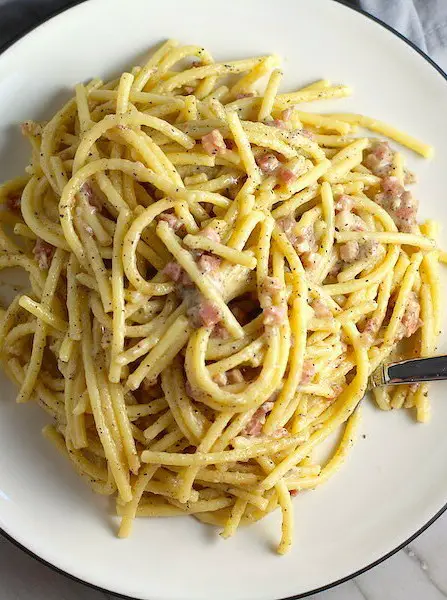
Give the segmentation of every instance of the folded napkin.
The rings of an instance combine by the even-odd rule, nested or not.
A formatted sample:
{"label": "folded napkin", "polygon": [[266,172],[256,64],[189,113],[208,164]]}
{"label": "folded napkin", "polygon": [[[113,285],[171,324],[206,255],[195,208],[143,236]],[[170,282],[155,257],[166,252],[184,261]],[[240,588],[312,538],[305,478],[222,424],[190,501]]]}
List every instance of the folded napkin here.
{"label": "folded napkin", "polygon": [[443,69],[447,71],[447,0],[359,0],[358,4],[366,11],[376,16],[400,32],[433,58]]}

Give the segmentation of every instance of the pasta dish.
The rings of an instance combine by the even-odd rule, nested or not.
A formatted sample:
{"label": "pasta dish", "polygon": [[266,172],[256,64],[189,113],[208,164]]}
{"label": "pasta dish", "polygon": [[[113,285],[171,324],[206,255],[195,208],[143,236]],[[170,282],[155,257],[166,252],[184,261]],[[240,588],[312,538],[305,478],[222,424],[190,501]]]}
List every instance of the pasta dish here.
{"label": "pasta dish", "polygon": [[[96,493],[115,497],[120,537],[129,535],[134,518],[188,515],[221,528],[223,538],[231,537],[241,525],[254,523],[279,507],[282,513],[282,534],[277,551],[285,553],[293,542],[293,496],[326,482],[339,469],[354,441],[369,375],[387,359],[431,355],[435,350],[441,314],[438,266],[447,258],[436,246],[437,224],[433,221],[417,222],[417,202],[409,187],[415,180],[401,153],[388,140],[430,159],[432,148],[387,123],[357,114],[309,112],[300,105],[351,95],[351,88],[322,79],[289,94],[278,91],[283,74],[276,55],[216,63],[207,50],[167,40],[146,62],[107,84],[98,79],[75,86],[75,95],[47,122],[26,121],[21,127],[33,150],[24,175],[4,183],[0,189],[0,268],[19,267],[27,272],[30,284],[0,314],[1,361],[6,372],[19,388],[17,402],[37,402],[52,418],[43,431]],[[375,402],[382,410],[409,408],[422,423],[430,417],[427,384],[374,389]],[[338,432],[341,438],[329,459],[321,462],[316,453],[326,439]]]}

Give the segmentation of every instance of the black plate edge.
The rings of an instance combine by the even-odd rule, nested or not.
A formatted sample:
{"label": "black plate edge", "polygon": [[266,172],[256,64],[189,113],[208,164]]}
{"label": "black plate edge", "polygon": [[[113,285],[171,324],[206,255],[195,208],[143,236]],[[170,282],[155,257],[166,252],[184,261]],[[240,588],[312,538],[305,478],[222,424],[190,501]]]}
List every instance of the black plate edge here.
{"label": "black plate edge", "polygon": [[[295,595],[271,600],[299,600],[330,589],[347,582],[359,576],[385,561],[416,539],[434,523],[447,509],[447,502],[431,519],[405,541],[383,556],[366,566],[342,578],[313,590]],[[66,577],[73,581],[84,585],[94,590],[125,600],[143,600],[134,596],[123,595],[83,580],[63,570],[34,553],[19,542],[0,527],[0,534],[15,546],[34,559],[57,573]],[[447,73],[424,52],[402,34],[377,17],[366,12],[356,5],[351,5],[345,0],[332,0],[358,13],[375,22],[392,33],[399,38],[425,59],[447,82]],[[41,25],[87,0],[75,0],[59,10],[51,13],[44,19],[20,33],[0,47],[0,55],[22,38]]]}

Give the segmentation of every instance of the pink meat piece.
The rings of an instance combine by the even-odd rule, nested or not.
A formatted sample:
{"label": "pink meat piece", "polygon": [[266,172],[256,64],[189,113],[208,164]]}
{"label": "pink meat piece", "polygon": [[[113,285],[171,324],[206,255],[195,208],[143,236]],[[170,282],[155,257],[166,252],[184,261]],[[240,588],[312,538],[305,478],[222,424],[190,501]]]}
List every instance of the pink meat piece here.
{"label": "pink meat piece", "polygon": [[161,213],[158,218],[161,221],[167,222],[170,227],[175,231],[177,231],[183,227],[183,222],[175,215],[171,213]]}
{"label": "pink meat piece", "polygon": [[278,171],[278,179],[283,183],[287,185],[287,184],[291,183],[297,179],[297,175],[290,169],[286,167],[280,167]]}
{"label": "pink meat piece", "polygon": [[242,432],[243,435],[254,436],[258,436],[261,434],[263,425],[264,425],[266,420],[266,416],[273,408],[274,402],[270,401],[266,401],[258,408]]}
{"label": "pink meat piece", "polygon": [[257,163],[263,173],[269,175],[275,173],[280,166],[280,162],[275,155],[271,154],[266,154],[257,158]]}
{"label": "pink meat piece", "polygon": [[41,269],[48,269],[55,251],[54,247],[45,241],[40,238],[39,237],[36,241],[33,251],[33,253]]}
{"label": "pink meat piece", "polygon": [[198,260],[198,265],[202,272],[207,273],[214,273],[218,271],[220,267],[221,262],[221,258],[217,256],[209,254],[202,254]]}
{"label": "pink meat piece", "polygon": [[297,223],[293,217],[290,215],[283,218],[278,221],[278,225],[282,228],[287,237],[294,247],[298,254],[302,254],[306,252],[310,252],[316,250],[316,243],[313,226],[309,226],[302,228],[298,234],[295,233]]}
{"label": "pink meat piece", "polygon": [[182,271],[180,279],[180,284],[185,287],[191,287],[194,285],[190,277],[187,272],[182,269]]}
{"label": "pink meat piece", "polygon": [[263,309],[263,319],[264,325],[269,325],[273,326],[282,324],[287,316],[287,308],[284,304],[279,306],[269,306]]}
{"label": "pink meat piece", "polygon": [[281,290],[282,286],[281,287],[281,283],[278,278],[274,277],[266,277],[263,282],[262,287],[262,291],[267,294],[272,295],[277,292]]}
{"label": "pink meat piece", "polygon": [[311,304],[312,309],[314,310],[315,316],[317,318],[323,318],[332,317],[332,313],[328,307],[322,300],[318,299],[314,299]]}
{"label": "pink meat piece", "polygon": [[338,198],[334,204],[334,206],[335,212],[339,212],[344,211],[350,212],[352,210],[353,206],[353,198],[350,196],[345,194],[341,194]]}
{"label": "pink meat piece", "polygon": [[299,234],[296,235],[295,241],[293,244],[298,254],[300,254],[311,251],[315,245],[315,240],[313,228],[310,225],[301,229]]}
{"label": "pink meat piece", "polygon": [[387,176],[382,179],[381,183],[381,187],[384,193],[389,195],[395,198],[400,198],[405,190],[397,178],[393,176]]}
{"label": "pink meat piece", "polygon": [[293,490],[289,490],[290,495],[291,497],[295,497],[299,494],[299,490],[297,489],[291,489]]}
{"label": "pink meat piece", "polygon": [[416,224],[417,211],[418,205],[417,200],[413,197],[409,191],[405,191],[402,195],[400,199],[399,207],[394,210],[394,220],[399,230],[405,232],[412,232]]}
{"label": "pink meat piece", "polygon": [[221,315],[219,309],[213,304],[207,300],[202,299],[199,307],[199,317],[203,326],[207,327],[211,327],[220,321]]}
{"label": "pink meat piece", "polygon": [[226,151],[226,146],[225,141],[221,133],[218,129],[214,129],[209,133],[203,136],[201,140],[203,148],[207,154],[212,155],[220,154]]}
{"label": "pink meat piece", "polygon": [[230,336],[226,327],[220,322],[215,325],[213,332],[213,336],[223,339],[229,339]]}
{"label": "pink meat piece", "polygon": [[373,146],[370,152],[365,156],[365,164],[376,176],[383,177],[389,174],[393,159],[393,152],[387,142],[376,142]]}
{"label": "pink meat piece", "polygon": [[191,301],[187,313],[191,323],[195,327],[212,327],[221,321],[221,315],[218,308],[208,300],[203,297],[200,293],[193,294],[194,301]]}
{"label": "pink meat piece", "polygon": [[300,383],[300,385],[306,385],[310,383],[312,379],[315,374],[315,366],[313,362],[309,360],[304,360],[301,378]]}
{"label": "pink meat piece", "polygon": [[216,243],[220,243],[221,239],[219,234],[216,230],[211,227],[206,226],[200,233],[201,236],[203,236]]}
{"label": "pink meat piece", "polygon": [[182,267],[176,262],[168,262],[164,268],[163,273],[167,275],[171,280],[175,282],[179,282],[181,278],[183,271]]}
{"label": "pink meat piece", "polygon": [[408,232],[412,232],[416,224],[416,220],[418,204],[416,200],[408,190],[407,192],[395,177],[386,177],[382,179],[382,192],[375,196],[375,201],[383,207],[390,215],[393,219],[399,231]]}
{"label": "pink meat piece", "polygon": [[281,129],[287,129],[287,126],[285,122],[281,119],[275,119],[267,121],[264,123],[269,126],[274,127]]}
{"label": "pink meat piece", "polygon": [[351,263],[357,260],[359,256],[359,252],[360,246],[358,241],[354,240],[349,241],[340,245],[339,250],[340,259],[347,263]]}
{"label": "pink meat piece", "polygon": [[409,296],[406,308],[399,328],[398,335],[399,339],[412,336],[419,328],[422,323],[419,317],[420,313],[420,305],[416,294],[412,291]]}
{"label": "pink meat piece", "polygon": [[283,218],[278,221],[278,225],[284,232],[291,243],[295,245],[297,238],[294,230],[297,224],[297,223],[293,216],[289,214],[289,216]]}
{"label": "pink meat piece", "polygon": [[336,278],[343,268],[344,264],[343,261],[337,261],[332,267],[328,274],[329,277]]}
{"label": "pink meat piece", "polygon": [[366,323],[362,333],[362,338],[365,345],[371,346],[373,343],[377,333],[380,326],[379,321],[375,318],[371,318],[366,321]]}

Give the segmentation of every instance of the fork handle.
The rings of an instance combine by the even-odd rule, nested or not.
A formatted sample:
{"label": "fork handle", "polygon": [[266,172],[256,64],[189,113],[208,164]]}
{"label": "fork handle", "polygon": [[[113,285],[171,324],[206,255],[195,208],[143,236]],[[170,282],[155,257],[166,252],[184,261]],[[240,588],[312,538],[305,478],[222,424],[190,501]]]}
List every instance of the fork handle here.
{"label": "fork handle", "polygon": [[372,374],[370,379],[371,387],[377,387],[385,385],[410,384],[415,383],[442,380],[447,380],[447,355],[442,355],[433,357],[425,358],[412,359],[394,363],[382,365]]}

